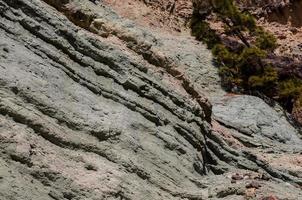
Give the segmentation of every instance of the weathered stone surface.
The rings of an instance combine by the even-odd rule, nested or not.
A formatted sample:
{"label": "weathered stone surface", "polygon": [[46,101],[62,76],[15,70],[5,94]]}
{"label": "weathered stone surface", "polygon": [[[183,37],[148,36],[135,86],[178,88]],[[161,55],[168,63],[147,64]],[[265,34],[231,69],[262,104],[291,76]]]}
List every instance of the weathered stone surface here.
{"label": "weathered stone surface", "polygon": [[264,101],[257,97],[242,95],[236,96],[227,97],[216,103],[213,109],[213,113],[216,120],[239,131],[248,135],[265,137],[271,139],[271,140],[294,145],[302,145],[301,140],[298,136],[297,130],[288,122],[281,109],[279,113],[269,106]]}
{"label": "weathered stone surface", "polygon": [[[162,72],[167,77],[166,84],[161,79],[160,72],[156,72],[151,65],[136,55],[127,55],[116,45],[105,39],[98,40],[95,36],[75,26],[55,10],[43,2],[35,0],[27,1],[0,1],[1,17],[0,21],[1,47],[1,64],[0,70],[1,90],[0,110],[1,114],[1,144],[3,164],[21,173],[27,174],[43,185],[41,193],[49,199],[100,199],[104,198],[149,199],[171,199],[200,193],[198,177],[203,175],[203,164],[202,151],[204,138],[202,133],[208,130],[202,109],[196,101],[190,98],[183,88],[177,89],[169,85],[169,74]],[[39,186],[34,183],[29,184],[24,180],[26,195]],[[20,188],[15,196],[16,200],[26,198]],[[1,195],[7,199],[11,192],[1,189]],[[95,166],[96,171],[87,169],[87,164]],[[4,181],[11,176],[4,174]]]}
{"label": "weathered stone surface", "polygon": [[191,0],[147,0],[143,1],[139,0],[125,0],[121,1],[111,0],[103,0],[103,2],[111,7],[121,16],[133,20],[138,24],[142,25],[146,27],[150,27],[154,30],[158,29],[162,32],[167,31],[170,33],[182,34],[189,31],[188,26],[184,26],[189,24],[191,17],[193,8]]}
{"label": "weathered stone surface", "polygon": [[[216,110],[219,100],[226,94],[220,87],[216,69],[212,65],[210,52],[201,44],[188,36],[169,35],[151,31],[120,17],[104,4],[96,5],[90,1],[12,0],[0,0],[0,200],[49,200],[150,199],[241,199],[251,191],[246,191],[246,186],[257,180],[261,186],[255,193],[257,198],[274,194],[280,198],[295,199],[302,197],[297,185],[302,185],[299,165],[277,166],[275,156],[281,158],[298,155],[300,148],[286,148],[294,145],[292,138],[297,137],[293,127],[272,110],[263,105],[270,114],[262,116],[264,120],[268,117],[284,123],[292,137],[276,134],[287,141],[278,142],[268,132],[249,132],[253,137],[245,136],[231,118],[225,118],[223,126],[216,113],[224,116],[227,109],[223,107]],[[253,100],[243,101],[241,106],[264,104],[261,100]],[[231,183],[233,174],[238,174],[245,178],[235,183]],[[215,114],[214,119],[210,118],[212,110],[207,97],[213,101]],[[235,110],[240,109],[229,102],[228,107]]]}

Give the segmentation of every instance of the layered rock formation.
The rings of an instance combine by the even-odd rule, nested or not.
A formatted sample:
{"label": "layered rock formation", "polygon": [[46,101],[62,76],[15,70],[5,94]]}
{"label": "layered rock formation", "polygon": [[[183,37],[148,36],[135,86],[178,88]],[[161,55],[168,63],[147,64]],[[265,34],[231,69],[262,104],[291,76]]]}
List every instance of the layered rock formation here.
{"label": "layered rock formation", "polygon": [[302,143],[298,130],[289,123],[281,108],[269,106],[260,99],[255,97],[227,95],[220,87],[219,80],[210,52],[203,45],[189,36],[151,30],[116,14],[110,7],[110,2],[96,4],[87,0],[0,0],[0,184],[0,199],[54,200],[140,199],[232,199],[276,197],[282,199],[298,199],[302,197],[301,187],[302,183]]}

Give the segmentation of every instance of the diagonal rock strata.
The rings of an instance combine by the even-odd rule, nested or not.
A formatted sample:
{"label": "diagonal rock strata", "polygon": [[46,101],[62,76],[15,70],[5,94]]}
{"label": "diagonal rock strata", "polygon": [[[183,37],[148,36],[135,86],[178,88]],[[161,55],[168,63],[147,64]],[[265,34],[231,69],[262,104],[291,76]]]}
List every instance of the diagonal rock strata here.
{"label": "diagonal rock strata", "polygon": [[[211,55],[204,48],[200,54],[201,44],[187,37],[170,36],[183,46],[183,51],[176,54],[180,47],[175,48],[166,36],[146,30],[122,19],[106,6],[99,6],[99,15],[89,21],[89,26],[78,24],[69,16],[69,10],[59,9],[68,3],[80,6],[86,5],[93,12],[90,1],[0,0],[0,156],[0,197],[4,199],[157,199],[238,199],[245,195],[245,186],[254,178],[263,186],[258,195],[270,191],[289,198],[302,197],[301,192],[296,188],[302,183],[297,169],[284,170],[283,166],[279,167],[267,163],[274,158],[258,156],[261,151],[275,150],[287,156],[294,150],[287,148],[294,143],[275,142],[271,146],[272,139],[264,134],[244,135],[242,129],[232,119],[222,120],[230,108],[234,109],[226,99],[220,99],[224,94],[215,78],[198,80],[202,77],[215,72],[197,70],[200,63],[211,70]],[[106,26],[119,22],[122,26],[111,30],[106,34],[96,34],[90,26],[103,19]],[[231,173],[251,174],[239,185],[232,185],[229,177]],[[230,138],[242,145],[240,150],[229,143]],[[213,117],[211,106],[203,94],[213,99],[214,113]],[[147,42],[151,43],[151,50],[142,48]],[[217,83],[210,87],[205,86],[210,83]],[[301,151],[298,146],[294,153]],[[135,30],[139,34],[131,35]],[[230,131],[230,137],[225,136]],[[223,103],[226,107],[219,107]]]}

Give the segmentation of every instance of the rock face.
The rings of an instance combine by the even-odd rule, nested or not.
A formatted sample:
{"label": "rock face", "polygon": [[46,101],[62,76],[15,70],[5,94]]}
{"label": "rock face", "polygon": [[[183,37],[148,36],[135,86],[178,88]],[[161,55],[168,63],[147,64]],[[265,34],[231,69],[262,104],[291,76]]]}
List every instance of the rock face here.
{"label": "rock face", "polygon": [[299,104],[302,104],[298,102],[294,105],[293,114],[294,116],[301,125],[302,123],[302,106]]}
{"label": "rock face", "polygon": [[[117,15],[107,4],[96,4],[87,0],[58,1],[50,0],[0,0],[0,171],[0,200],[50,200],[149,199],[239,199],[252,197],[263,198],[273,194],[281,198],[298,199],[302,197],[301,158],[301,142],[296,129],[287,122],[283,115],[272,109],[261,100],[250,97],[224,97],[225,93],[220,87],[216,69],[212,65],[211,54],[204,46],[190,37],[152,31]],[[278,160],[284,160],[283,164],[278,166]],[[213,117],[212,106],[207,98],[213,102]],[[244,125],[240,116],[247,121]],[[260,118],[254,117],[260,113]]]}
{"label": "rock face", "polygon": [[[231,1],[237,5],[241,11],[248,11],[256,18],[256,24],[262,27],[267,31],[271,33],[275,36],[277,45],[273,52],[264,62],[274,67],[278,72],[280,78],[280,82],[289,78],[290,77],[294,77],[300,81],[302,78],[302,46],[301,42],[302,36],[302,29],[301,25],[302,19],[302,0],[268,0],[264,1],[250,0],[237,0]],[[219,21],[212,11],[212,5],[211,7],[212,0],[193,0],[194,4],[194,12],[198,12],[202,15],[206,14],[207,20],[212,28],[221,33],[223,38],[223,33],[219,30],[224,30]],[[282,104],[287,111],[291,113],[297,123],[302,125],[301,120],[302,117],[301,112],[300,97],[296,97],[291,100],[281,99],[277,93],[274,98]],[[241,41],[237,38],[232,38],[233,41],[228,43],[235,48],[239,46],[234,44],[237,43],[241,44]],[[246,35],[247,39],[251,41],[254,40],[253,36]],[[302,93],[302,89],[297,89],[300,90],[297,94]]]}
{"label": "rock face", "polygon": [[285,24],[290,23],[292,26],[297,27],[301,27],[302,25],[302,16],[301,12],[302,8],[302,1],[300,0],[269,0],[265,1],[243,0],[237,0],[238,3],[242,5],[242,7],[250,8],[251,9],[255,9],[256,13],[260,15],[264,16],[270,21],[279,22],[277,23]]}
{"label": "rock face", "polygon": [[261,99],[256,97],[248,96],[242,95],[244,96],[237,96],[230,98],[225,98],[223,103],[215,105],[213,109],[214,115],[217,120],[218,121],[231,127],[239,131],[248,135],[257,135],[257,137],[262,137],[281,142],[286,143],[301,145],[302,144],[298,137],[298,133],[296,129],[291,126],[284,115],[280,114],[268,105]]}
{"label": "rock face", "polygon": [[174,31],[179,34],[179,33],[188,31],[185,25],[189,23],[193,10],[193,6],[191,0],[143,0],[145,1],[137,0],[126,0],[122,1],[110,0],[103,0],[103,2],[107,4],[115,10],[122,16],[134,20],[139,24],[145,26],[149,26],[155,29],[159,29],[169,31]]}

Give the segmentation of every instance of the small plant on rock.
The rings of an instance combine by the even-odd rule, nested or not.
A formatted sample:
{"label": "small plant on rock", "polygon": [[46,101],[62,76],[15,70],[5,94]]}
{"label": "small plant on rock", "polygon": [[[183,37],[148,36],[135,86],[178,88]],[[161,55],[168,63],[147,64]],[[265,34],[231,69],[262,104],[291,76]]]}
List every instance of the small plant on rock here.
{"label": "small plant on rock", "polygon": [[[269,56],[272,55],[277,46],[276,39],[272,34],[266,31],[262,27],[257,26],[255,18],[247,12],[240,11],[233,0],[209,0],[210,8],[207,8],[207,12],[201,12],[197,10],[193,13],[193,17],[191,23],[192,34],[199,40],[204,41],[212,51],[219,69],[219,73],[222,79],[222,83],[225,88],[234,92],[260,93],[275,99],[284,105],[288,102],[293,102],[302,101],[302,79],[294,76],[282,77],[280,68],[275,67],[274,64],[267,62]],[[217,23],[215,28],[212,28],[213,24],[209,21]],[[217,24],[221,24],[218,29]]]}

